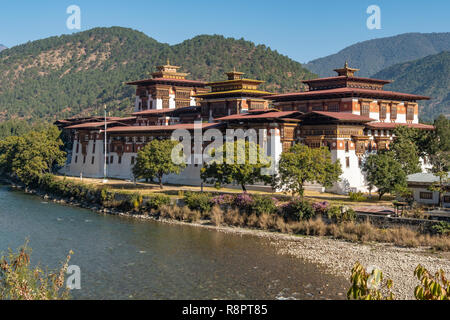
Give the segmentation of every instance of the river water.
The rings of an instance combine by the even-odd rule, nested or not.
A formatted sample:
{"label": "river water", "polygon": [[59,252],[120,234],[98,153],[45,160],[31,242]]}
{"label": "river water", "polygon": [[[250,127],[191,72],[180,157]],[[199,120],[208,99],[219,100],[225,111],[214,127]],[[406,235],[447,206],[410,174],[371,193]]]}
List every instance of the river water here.
{"label": "river water", "polygon": [[275,249],[267,240],[255,236],[230,234],[192,226],[170,224],[97,214],[88,210],[46,202],[39,197],[12,190],[7,186],[0,186],[0,253],[5,253],[9,248],[17,249],[28,239],[32,252],[31,261],[53,269],[58,268],[71,249],[75,252],[70,263],[81,268],[81,289],[72,291],[71,296],[76,299],[343,299],[349,282],[345,279],[328,275],[319,267],[296,258],[277,254]]}

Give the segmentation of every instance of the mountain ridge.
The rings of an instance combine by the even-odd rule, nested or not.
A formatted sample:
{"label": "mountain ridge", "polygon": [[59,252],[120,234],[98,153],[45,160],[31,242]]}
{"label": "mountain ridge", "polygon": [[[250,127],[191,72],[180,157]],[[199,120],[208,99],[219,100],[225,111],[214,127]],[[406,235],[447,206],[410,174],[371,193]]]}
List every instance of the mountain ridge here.
{"label": "mountain ridge", "polygon": [[201,35],[174,45],[161,43],[139,31],[120,27],[96,28],[74,34],[51,37],[16,46],[0,53],[0,120],[15,119],[53,119],[77,115],[87,115],[99,113],[103,104],[107,104],[115,115],[122,115],[132,112],[134,87],[125,85],[126,82],[150,77],[156,66],[163,64],[169,59],[172,64],[181,66],[183,72],[189,72],[192,79],[208,81],[214,81],[226,78],[223,73],[235,69],[245,73],[247,77],[254,78],[265,81],[261,88],[271,91],[282,92],[299,90],[303,87],[301,80],[317,77],[297,62],[263,45],[258,45],[242,39],[227,38],[217,35]]}
{"label": "mountain ridge", "polygon": [[343,65],[347,60],[351,67],[359,68],[358,76],[369,77],[382,70],[395,64],[418,59],[423,57],[441,52],[450,50],[450,32],[434,32],[432,33],[406,33],[393,36],[373,39],[356,43],[345,48],[334,54],[313,60],[303,65],[308,69],[322,77],[333,75],[333,70],[337,66]]}

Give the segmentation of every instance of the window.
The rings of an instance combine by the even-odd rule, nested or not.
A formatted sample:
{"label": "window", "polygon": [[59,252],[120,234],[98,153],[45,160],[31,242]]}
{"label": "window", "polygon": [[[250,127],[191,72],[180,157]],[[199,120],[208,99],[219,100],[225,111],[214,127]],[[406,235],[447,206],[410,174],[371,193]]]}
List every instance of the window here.
{"label": "window", "polygon": [[363,116],[369,116],[370,114],[370,104],[368,103],[362,103],[361,108],[361,110],[360,115]]}
{"label": "window", "polygon": [[118,158],[118,164],[121,164],[122,160],[122,158],[120,155]]}
{"label": "window", "polygon": [[91,160],[91,164],[93,165],[95,161],[95,157],[93,156]]}
{"label": "window", "polygon": [[430,200],[434,197],[433,196],[432,192],[420,192],[420,199]]}
{"label": "window", "polygon": [[131,165],[134,165],[135,161],[135,157],[133,155],[131,158]]}
{"label": "window", "polygon": [[391,120],[396,120],[397,118],[397,105],[392,105],[391,108],[390,116]]}
{"label": "window", "polygon": [[414,120],[414,107],[412,106],[408,106],[407,109],[406,120]]}
{"label": "window", "polygon": [[362,166],[362,159],[360,156],[358,159],[358,167],[361,168]]}
{"label": "window", "polygon": [[78,156],[76,156],[75,158],[75,162],[76,164],[78,160]]}
{"label": "window", "polygon": [[83,156],[83,164],[87,163],[86,162],[86,156]]}
{"label": "window", "polygon": [[349,152],[349,142],[347,141],[345,141],[345,152]]}
{"label": "window", "polygon": [[114,156],[110,156],[110,164],[113,164],[114,158]]}
{"label": "window", "polygon": [[346,167],[349,168],[350,166],[350,158],[348,157],[346,157]]}
{"label": "window", "polygon": [[77,141],[76,148],[76,153],[80,152],[79,151],[79,144]]}
{"label": "window", "polygon": [[96,148],[96,144],[94,140],[93,146],[92,153],[95,153]]}
{"label": "window", "polygon": [[327,106],[329,107],[327,108],[329,112],[339,112],[339,103],[331,103]]}
{"label": "window", "polygon": [[386,118],[387,107],[386,104],[381,104],[380,107],[379,119],[381,120],[385,120]]}
{"label": "window", "polygon": [[450,196],[445,196],[444,195],[443,202],[448,203],[450,203]]}

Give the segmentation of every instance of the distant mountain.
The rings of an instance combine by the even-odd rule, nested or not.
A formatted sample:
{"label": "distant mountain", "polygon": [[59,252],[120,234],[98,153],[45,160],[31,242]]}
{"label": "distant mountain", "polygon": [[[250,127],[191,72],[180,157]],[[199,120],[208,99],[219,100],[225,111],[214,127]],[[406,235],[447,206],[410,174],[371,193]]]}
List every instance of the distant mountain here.
{"label": "distant mountain", "polygon": [[161,43],[138,31],[119,27],[97,28],[75,34],[49,38],[28,43],[14,47],[0,53],[0,121],[13,118],[26,119],[52,119],[77,115],[86,115],[100,112],[103,104],[107,104],[114,114],[121,115],[132,111],[134,87],[125,85],[124,82],[146,78],[155,70],[155,66],[165,63],[167,58],[173,64],[182,66],[182,71],[191,73],[189,78],[208,81],[224,79],[224,72],[234,69],[245,72],[245,76],[267,81],[262,88],[272,91],[281,92],[298,90],[302,87],[301,80],[317,77],[300,64],[263,45],[256,45],[252,42],[219,36],[202,35],[173,46]]}
{"label": "distant mountain", "polygon": [[7,47],[1,44],[0,45],[0,51],[3,51],[1,50],[7,49]]}
{"label": "distant mountain", "polygon": [[359,76],[370,76],[382,70],[395,64],[418,59],[445,51],[450,51],[450,32],[445,33],[408,33],[390,37],[375,39],[357,43],[346,48],[335,54],[314,60],[303,66],[320,76],[329,76],[334,75],[333,69],[344,65],[344,61],[348,61],[350,66],[362,69],[358,73]]}
{"label": "distant mountain", "polygon": [[430,96],[434,99],[430,101],[423,101],[419,104],[424,107],[420,111],[421,118],[425,120],[432,120],[442,113],[450,118],[450,52],[447,51],[412,61],[394,65],[377,73],[372,77],[383,79],[391,79],[395,81],[384,88],[391,90]]}

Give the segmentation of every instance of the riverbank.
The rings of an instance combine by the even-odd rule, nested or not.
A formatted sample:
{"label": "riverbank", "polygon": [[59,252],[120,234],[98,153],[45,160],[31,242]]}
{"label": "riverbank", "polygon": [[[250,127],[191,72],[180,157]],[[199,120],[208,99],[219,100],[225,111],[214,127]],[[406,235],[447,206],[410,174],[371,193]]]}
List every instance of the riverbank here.
{"label": "riverbank", "polygon": [[333,239],[319,236],[301,236],[244,228],[212,225],[210,220],[202,220],[187,222],[163,218],[156,218],[150,215],[140,215],[125,213],[112,209],[102,208],[97,205],[88,205],[75,199],[64,199],[56,197],[34,190],[25,190],[26,192],[36,194],[48,200],[65,205],[87,208],[101,214],[113,214],[132,219],[151,220],[160,222],[212,229],[221,232],[240,234],[246,234],[269,239],[271,244],[276,247],[278,253],[298,257],[310,262],[323,266],[328,273],[349,279],[351,267],[357,260],[367,267],[375,266],[383,270],[386,277],[394,280],[394,292],[398,299],[413,299],[413,289],[418,283],[413,274],[415,267],[420,263],[433,272],[441,268],[449,274],[450,258],[448,252],[431,252],[427,247],[405,248],[389,244],[379,243],[373,243],[365,244]]}

